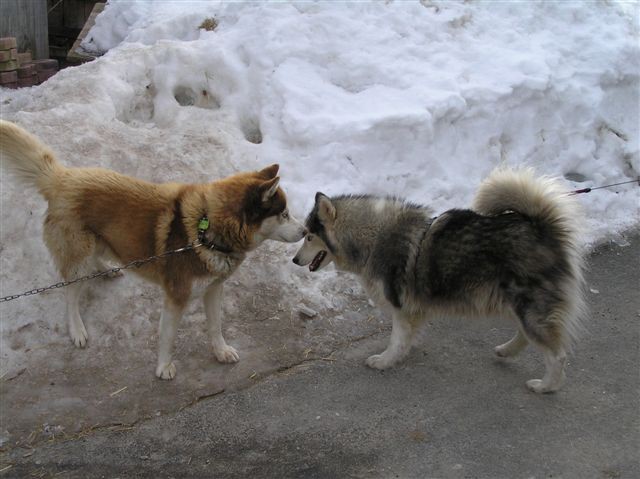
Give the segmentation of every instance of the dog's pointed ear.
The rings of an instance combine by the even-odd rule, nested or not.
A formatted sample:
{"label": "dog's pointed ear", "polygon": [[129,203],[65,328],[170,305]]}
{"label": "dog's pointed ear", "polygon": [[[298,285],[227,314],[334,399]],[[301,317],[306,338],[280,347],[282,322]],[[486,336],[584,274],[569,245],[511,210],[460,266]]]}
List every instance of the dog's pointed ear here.
{"label": "dog's pointed ear", "polygon": [[259,188],[261,192],[262,203],[267,203],[276,193],[278,189],[280,179],[279,177],[275,177],[261,184]]}
{"label": "dog's pointed ear", "polygon": [[329,197],[318,191],[316,194],[315,200],[319,219],[324,223],[332,223],[336,216],[336,211]]}
{"label": "dog's pointed ear", "polygon": [[261,170],[255,173],[260,178],[265,180],[269,180],[275,178],[279,170],[279,164],[274,164]]}

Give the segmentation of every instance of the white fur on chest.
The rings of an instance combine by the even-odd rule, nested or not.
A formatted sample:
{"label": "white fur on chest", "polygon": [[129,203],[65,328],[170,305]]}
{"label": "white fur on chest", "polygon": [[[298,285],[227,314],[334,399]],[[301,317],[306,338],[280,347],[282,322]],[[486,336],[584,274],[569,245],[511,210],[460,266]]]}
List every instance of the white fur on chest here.
{"label": "white fur on chest", "polygon": [[233,273],[240,265],[244,259],[244,255],[240,256],[236,255],[231,255],[216,253],[208,253],[206,256],[206,265],[211,274],[215,276],[219,279],[225,279]]}
{"label": "white fur on chest", "polygon": [[241,257],[234,255],[230,255],[206,252],[206,256],[200,255],[201,259],[205,261],[210,274],[207,276],[194,280],[192,284],[191,293],[191,297],[201,296],[213,282],[223,281],[233,274],[240,265],[244,259],[244,255]]}

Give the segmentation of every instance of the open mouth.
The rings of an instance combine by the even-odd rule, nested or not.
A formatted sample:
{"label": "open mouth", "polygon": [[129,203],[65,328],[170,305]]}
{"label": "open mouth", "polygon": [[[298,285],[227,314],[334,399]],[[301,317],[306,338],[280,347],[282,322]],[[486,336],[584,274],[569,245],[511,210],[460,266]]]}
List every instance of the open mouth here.
{"label": "open mouth", "polygon": [[309,266],[309,270],[312,272],[317,270],[320,265],[325,258],[327,254],[327,252],[323,250],[316,255],[312,261]]}

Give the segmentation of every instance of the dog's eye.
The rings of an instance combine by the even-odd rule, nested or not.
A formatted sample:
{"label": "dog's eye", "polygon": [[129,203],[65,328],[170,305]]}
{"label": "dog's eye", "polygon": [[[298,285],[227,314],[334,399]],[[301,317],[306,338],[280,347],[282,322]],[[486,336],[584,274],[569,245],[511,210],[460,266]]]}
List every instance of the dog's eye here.
{"label": "dog's eye", "polygon": [[289,219],[289,213],[286,211],[281,214],[281,217],[286,220]]}
{"label": "dog's eye", "polygon": [[312,241],[313,238],[312,235],[309,235],[306,237],[307,241]]}

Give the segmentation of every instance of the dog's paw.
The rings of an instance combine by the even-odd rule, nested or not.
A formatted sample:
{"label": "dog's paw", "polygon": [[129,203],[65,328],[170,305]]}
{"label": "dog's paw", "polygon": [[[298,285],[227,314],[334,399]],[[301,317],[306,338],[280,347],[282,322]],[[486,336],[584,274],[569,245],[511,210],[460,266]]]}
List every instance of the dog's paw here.
{"label": "dog's paw", "polygon": [[528,381],[527,380],[526,385],[529,390],[536,393],[549,393],[557,391],[558,387],[553,387],[552,385],[544,384],[542,380],[538,379],[532,379]]}
{"label": "dog's paw", "polygon": [[528,344],[527,340],[519,333],[510,340],[503,344],[496,346],[494,349],[496,356],[504,358],[517,356]]}
{"label": "dog's paw", "polygon": [[74,324],[70,325],[70,335],[73,342],[76,347],[81,348],[85,347],[88,339],[88,335],[84,325],[81,321],[79,324]]}
{"label": "dog's paw", "polygon": [[159,364],[156,369],[156,376],[161,379],[168,380],[173,379],[176,375],[176,368],[175,363],[171,362],[167,364]]}
{"label": "dog's paw", "polygon": [[499,345],[494,348],[494,352],[496,356],[503,358],[512,357],[514,356],[518,353],[511,348],[509,344],[510,343],[504,343],[506,344]]}
{"label": "dog's paw", "polygon": [[223,363],[235,363],[239,361],[239,355],[236,349],[229,345],[225,344],[224,346],[214,349],[214,354],[218,362]]}
{"label": "dog's paw", "polygon": [[389,368],[393,365],[393,361],[389,359],[390,358],[383,353],[382,354],[372,355],[365,361],[366,365],[372,368],[382,370]]}

